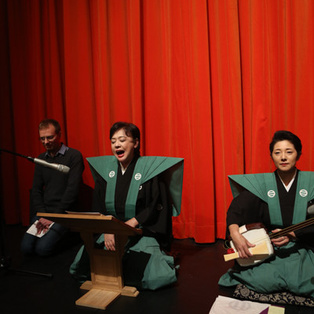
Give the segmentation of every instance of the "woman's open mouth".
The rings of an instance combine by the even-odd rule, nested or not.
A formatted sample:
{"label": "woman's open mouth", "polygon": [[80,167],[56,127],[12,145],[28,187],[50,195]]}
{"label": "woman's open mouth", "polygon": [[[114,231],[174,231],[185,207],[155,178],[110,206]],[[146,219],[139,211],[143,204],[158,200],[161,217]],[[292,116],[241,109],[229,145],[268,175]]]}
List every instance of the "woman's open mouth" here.
{"label": "woman's open mouth", "polygon": [[119,157],[123,157],[124,155],[124,151],[123,150],[120,150],[116,151],[117,156]]}

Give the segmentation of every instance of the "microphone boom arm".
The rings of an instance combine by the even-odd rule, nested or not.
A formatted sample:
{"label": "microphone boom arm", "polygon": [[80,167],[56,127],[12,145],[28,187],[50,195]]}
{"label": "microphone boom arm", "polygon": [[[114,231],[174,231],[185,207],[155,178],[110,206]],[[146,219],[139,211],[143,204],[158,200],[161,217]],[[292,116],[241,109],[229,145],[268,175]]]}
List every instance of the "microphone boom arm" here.
{"label": "microphone boom arm", "polygon": [[60,172],[64,173],[68,173],[70,170],[70,168],[68,166],[60,164],[50,163],[40,159],[27,156],[14,152],[4,149],[0,149],[0,152],[3,151],[17,156],[25,158],[34,163],[46,167],[51,168]]}
{"label": "microphone boom arm", "polygon": [[4,149],[0,148],[0,152],[3,152],[1,151],[8,153],[21,157],[25,158],[32,162],[34,162],[34,158],[33,158],[29,156],[27,156],[14,152]]}

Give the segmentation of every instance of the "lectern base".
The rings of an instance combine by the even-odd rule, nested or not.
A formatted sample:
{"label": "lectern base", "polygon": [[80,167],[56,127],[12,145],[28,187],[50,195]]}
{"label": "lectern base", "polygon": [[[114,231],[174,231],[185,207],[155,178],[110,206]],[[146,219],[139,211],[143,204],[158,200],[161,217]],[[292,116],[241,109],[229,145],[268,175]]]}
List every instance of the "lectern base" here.
{"label": "lectern base", "polygon": [[120,292],[116,292],[99,289],[93,288],[79,299],[76,301],[76,305],[93,308],[105,310],[109,304],[115,300],[121,293]]}
{"label": "lectern base", "polygon": [[93,308],[105,310],[108,305],[121,295],[123,296],[136,297],[140,292],[134,287],[124,286],[122,290],[118,291],[108,289],[100,287],[93,287],[92,281],[85,281],[81,286],[81,290],[90,290],[86,294],[76,301],[76,305]]}

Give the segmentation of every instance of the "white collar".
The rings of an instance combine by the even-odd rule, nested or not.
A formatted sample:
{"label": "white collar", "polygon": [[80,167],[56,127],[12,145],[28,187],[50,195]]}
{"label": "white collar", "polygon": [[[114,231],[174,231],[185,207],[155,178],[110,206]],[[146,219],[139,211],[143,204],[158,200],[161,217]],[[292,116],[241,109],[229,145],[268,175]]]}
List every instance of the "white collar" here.
{"label": "white collar", "polygon": [[126,171],[128,167],[128,165],[125,169],[121,163],[120,164],[122,174],[123,176]]}
{"label": "white collar", "polygon": [[285,185],[285,184],[281,178],[279,174],[278,175],[281,181],[287,192],[289,192],[290,189],[295,179],[297,171],[296,171],[292,179],[291,180],[288,185]]}

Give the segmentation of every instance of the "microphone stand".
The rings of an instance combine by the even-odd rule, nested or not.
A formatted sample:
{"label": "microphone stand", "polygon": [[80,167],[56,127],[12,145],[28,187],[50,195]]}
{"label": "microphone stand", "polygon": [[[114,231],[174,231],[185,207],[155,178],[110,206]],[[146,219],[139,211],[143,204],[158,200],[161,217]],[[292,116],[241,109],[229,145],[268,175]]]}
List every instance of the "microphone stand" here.
{"label": "microphone stand", "polygon": [[15,152],[0,148],[0,155],[2,151],[8,153],[13,154],[13,155],[25,158],[32,162],[34,162],[34,158],[30,157],[31,156],[26,156]]}
{"label": "microphone stand", "polygon": [[[5,241],[6,237],[5,236],[5,223],[4,212],[2,209],[2,205],[0,205],[0,238],[1,236],[0,243],[0,270],[3,270],[12,271],[16,273],[26,274],[39,276],[48,278],[52,278],[54,276],[51,274],[41,273],[37,272],[19,269],[14,269],[10,267],[11,265],[11,260],[10,256],[7,256],[7,253]],[[0,149],[0,157],[2,151],[21,157],[23,157],[29,160],[30,161],[34,162],[34,158],[26,156],[13,152],[4,149]]]}

